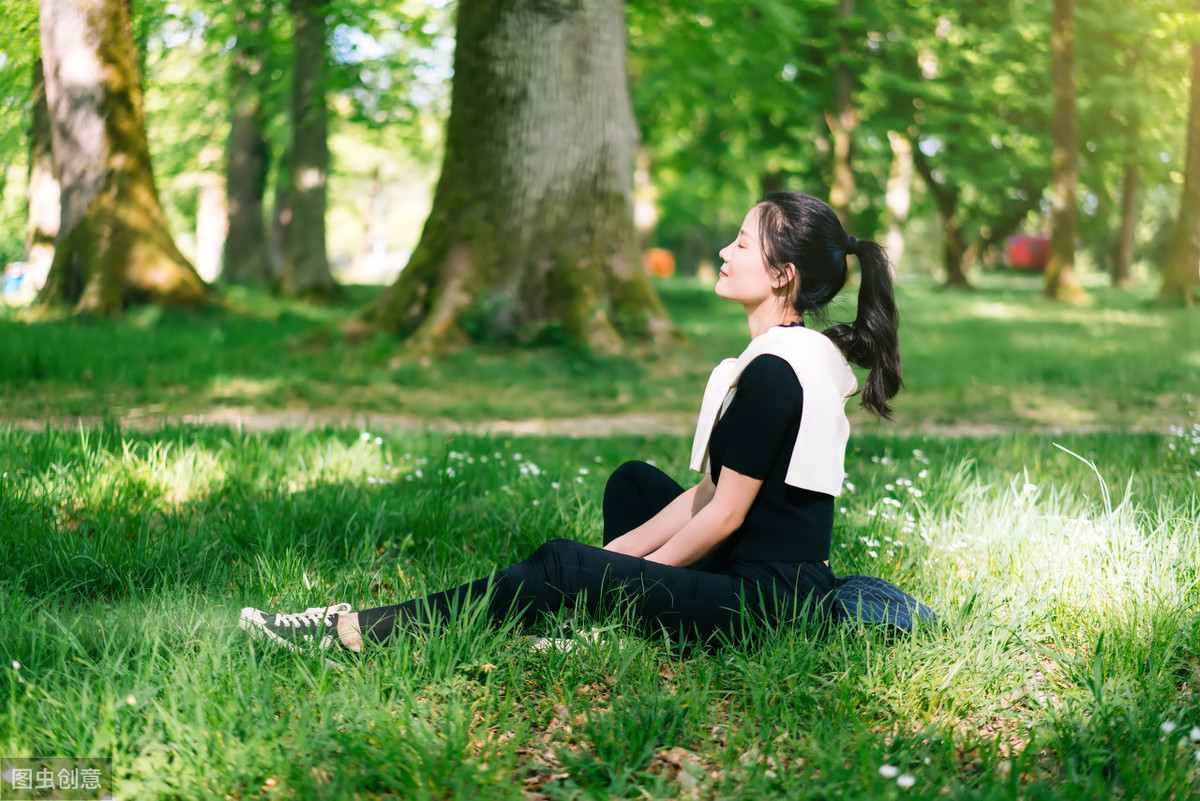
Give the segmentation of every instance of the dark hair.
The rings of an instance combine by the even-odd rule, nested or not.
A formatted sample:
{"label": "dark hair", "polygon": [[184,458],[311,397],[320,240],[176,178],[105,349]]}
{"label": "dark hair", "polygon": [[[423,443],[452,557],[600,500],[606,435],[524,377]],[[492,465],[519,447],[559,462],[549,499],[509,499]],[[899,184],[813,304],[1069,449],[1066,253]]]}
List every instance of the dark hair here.
{"label": "dark hair", "polygon": [[[834,324],[823,331],[850,361],[870,371],[861,391],[863,407],[882,418],[891,418],[889,402],[902,385],[898,335],[899,322],[887,256],[878,244],[849,237],[831,206],[813,196],[792,192],[770,194],[759,203],[759,238],[769,272],[789,279],[779,292],[801,316],[811,314],[824,319],[823,309],[839,294],[847,280],[847,255],[856,255],[860,263],[860,285],[856,319],[850,324]],[[788,264],[795,268],[788,277]]]}

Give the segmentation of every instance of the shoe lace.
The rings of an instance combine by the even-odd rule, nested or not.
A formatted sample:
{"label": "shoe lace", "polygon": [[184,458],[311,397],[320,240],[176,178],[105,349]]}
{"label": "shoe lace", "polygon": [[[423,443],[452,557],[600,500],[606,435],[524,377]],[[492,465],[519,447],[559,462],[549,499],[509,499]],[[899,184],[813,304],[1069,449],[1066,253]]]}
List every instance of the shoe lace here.
{"label": "shoe lace", "polygon": [[278,626],[302,628],[333,625],[332,616],[347,613],[351,611],[350,603],[340,603],[326,607],[311,607],[300,613],[284,614],[277,614],[275,624]]}

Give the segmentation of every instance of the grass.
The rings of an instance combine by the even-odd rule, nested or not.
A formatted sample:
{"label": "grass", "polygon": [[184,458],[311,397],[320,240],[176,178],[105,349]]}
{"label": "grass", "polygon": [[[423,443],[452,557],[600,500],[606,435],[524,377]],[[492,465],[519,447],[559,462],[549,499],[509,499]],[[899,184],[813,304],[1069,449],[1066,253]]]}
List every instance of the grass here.
{"label": "grass", "polygon": [[[230,291],[237,313],[217,312],[196,316],[144,311],[118,322],[30,321],[11,311],[0,312],[0,373],[8,378],[0,392],[0,417],[35,420],[104,415],[147,422],[231,408],[269,413],[284,409],[450,422],[621,414],[651,410],[672,430],[683,432],[693,423],[699,391],[715,361],[740,352],[747,338],[743,314],[691,279],[662,281],[660,291],[687,342],[676,346],[636,351],[631,358],[579,353],[559,348],[499,349],[482,344],[435,360],[408,357],[385,335],[357,347],[327,333],[379,290],[353,287],[343,305],[312,307],[241,290]],[[898,288],[907,389],[896,401],[901,429],[1005,430],[1064,427],[1158,430],[1196,410],[1200,396],[1200,317],[1184,309],[1160,309],[1147,305],[1150,288],[1130,293],[1092,287],[1093,305],[1076,309],[1044,303],[1035,277],[982,276],[978,292],[949,293],[926,281],[908,278]],[[855,413],[859,429],[874,427],[865,414]],[[852,318],[852,306],[834,309],[834,317]]]}
{"label": "grass", "polygon": [[[700,652],[624,634],[622,628],[575,652],[531,651],[516,631],[489,631],[467,616],[448,632],[404,639],[337,674],[321,661],[254,646],[234,624],[241,605],[294,608],[346,599],[362,609],[482,575],[554,536],[599,540],[599,498],[607,472],[631,455],[651,459],[682,479],[687,442],[680,437],[575,439],[381,434],[344,429],[248,433],[217,427],[0,431],[0,656],[3,672],[0,748],[5,755],[112,756],[120,798],[713,798],[773,797],[1180,798],[1200,792],[1200,653],[1200,455],[1200,428],[1184,421],[1168,434],[1011,435],[979,439],[868,434],[854,438],[849,461],[852,490],[841,497],[833,565],[838,573],[866,572],[893,580],[939,610],[944,626],[909,639],[847,628],[822,641],[801,630],[770,632],[754,645]],[[1054,442],[1095,463],[1097,474]]]}
{"label": "grass", "polygon": [[[422,423],[662,412],[663,430],[686,430],[712,362],[739,351],[746,338],[741,315],[686,279],[659,286],[689,344],[628,360],[537,348],[505,351],[481,345],[427,364],[404,357],[386,337],[355,347],[317,333],[341,321],[374,292],[355,288],[344,306],[316,308],[235,292],[241,312],[187,316],[142,311],[120,322],[30,321],[7,311],[0,322],[0,613],[0,756],[111,756],[117,798],[401,798],[405,799],[732,798],[1180,798],[1200,795],[1200,378],[1196,315],[1147,306],[1147,295],[1094,289],[1090,308],[1045,305],[1030,279],[1003,275],[964,295],[909,280],[900,287],[906,379],[896,428],[868,424],[857,413],[831,560],[836,572],[882,575],[937,609],[942,626],[907,639],[867,630],[765,632],[755,643],[702,651],[630,636],[619,619],[596,621],[608,633],[575,651],[532,651],[519,630],[491,630],[467,613],[448,631],[408,637],[336,672],[323,662],[254,645],[235,624],[242,605],[289,610],[344,600],[360,608],[393,602],[485,574],[558,535],[597,543],[604,478],[625,458],[648,458],[686,481],[685,436],[527,437],[441,432]],[[224,407],[365,413],[384,422],[408,414],[417,424],[254,431],[155,421]],[[84,427],[60,422],[78,414],[102,419]]]}

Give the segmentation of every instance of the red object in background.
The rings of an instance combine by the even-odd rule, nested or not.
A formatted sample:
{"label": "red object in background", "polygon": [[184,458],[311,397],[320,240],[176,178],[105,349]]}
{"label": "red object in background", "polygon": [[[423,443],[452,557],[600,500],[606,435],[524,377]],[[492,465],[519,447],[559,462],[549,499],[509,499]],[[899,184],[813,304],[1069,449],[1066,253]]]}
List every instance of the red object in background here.
{"label": "red object in background", "polygon": [[1011,236],[1006,240],[1006,261],[1009,267],[1016,270],[1043,271],[1048,259],[1050,236],[1041,232],[1034,234],[1019,234]]}
{"label": "red object in background", "polygon": [[662,277],[672,277],[675,272],[675,258],[671,251],[660,248],[651,248],[644,253],[644,266],[647,273],[653,276]]}

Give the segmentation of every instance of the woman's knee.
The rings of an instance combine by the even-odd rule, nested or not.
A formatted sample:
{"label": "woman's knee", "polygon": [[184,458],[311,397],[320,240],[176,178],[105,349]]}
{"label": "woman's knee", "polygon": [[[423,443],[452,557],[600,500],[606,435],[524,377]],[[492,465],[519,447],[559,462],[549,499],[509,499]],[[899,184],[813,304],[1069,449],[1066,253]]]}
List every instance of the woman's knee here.
{"label": "woman's knee", "polygon": [[606,487],[606,495],[614,488],[631,485],[637,485],[640,477],[646,475],[648,471],[658,470],[644,461],[630,460],[621,464],[609,475]]}
{"label": "woman's knee", "polygon": [[537,548],[526,561],[539,566],[556,566],[562,564],[569,555],[575,553],[581,548],[586,546],[579,542],[563,538],[555,538],[544,543]]}

